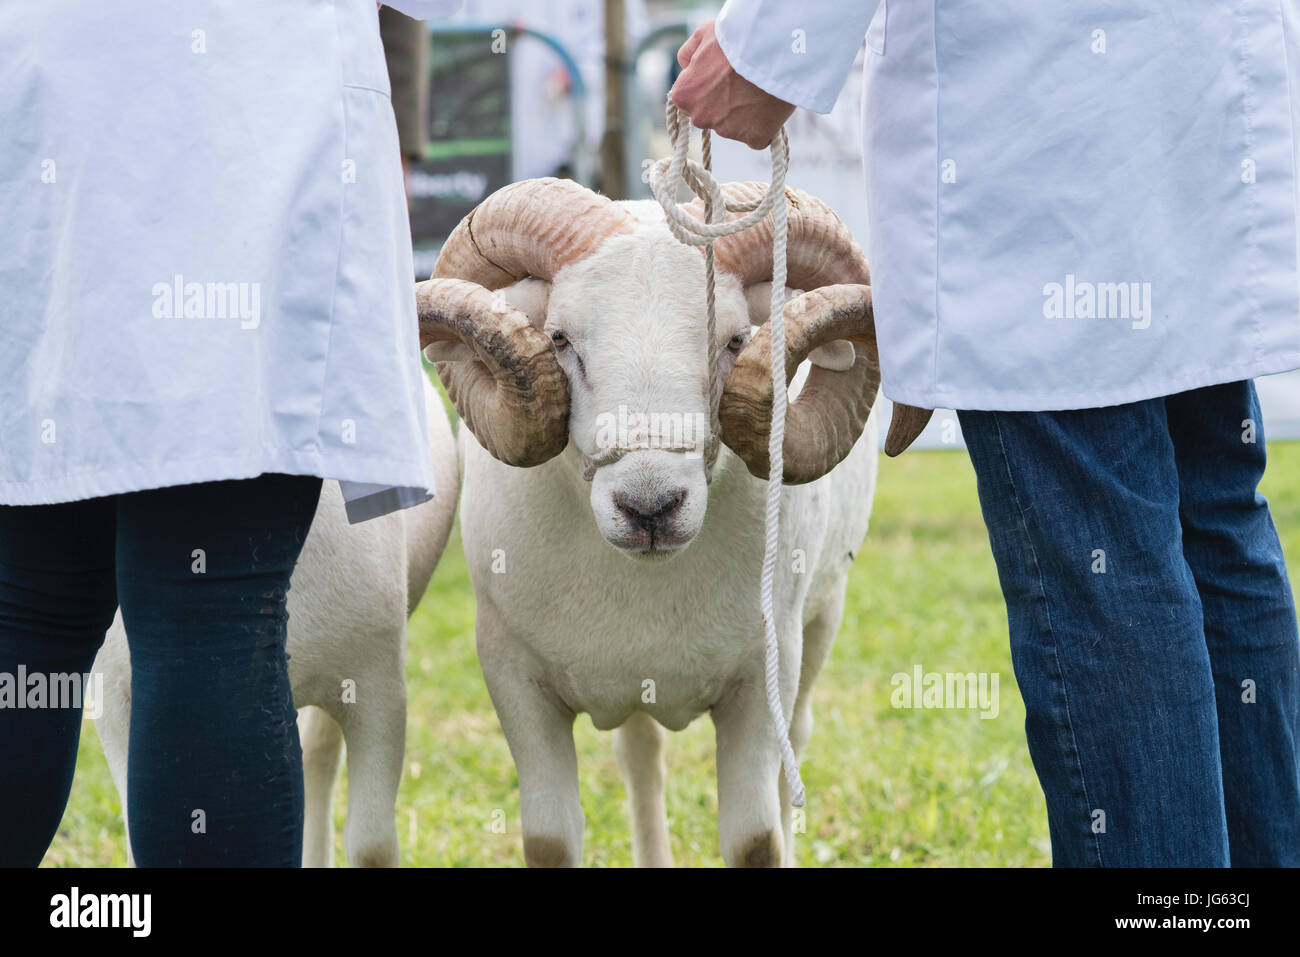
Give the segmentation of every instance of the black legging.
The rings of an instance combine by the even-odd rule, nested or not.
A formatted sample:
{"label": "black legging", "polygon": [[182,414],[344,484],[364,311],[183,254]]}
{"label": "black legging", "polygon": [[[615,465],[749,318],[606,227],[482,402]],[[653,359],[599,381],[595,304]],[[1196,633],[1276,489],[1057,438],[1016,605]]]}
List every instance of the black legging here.
{"label": "black legging", "polygon": [[[62,675],[87,674],[120,602],[128,635],[132,668],[128,779],[129,829],[135,860],[142,866],[190,865],[297,866],[301,860],[303,796],[301,755],[287,670],[285,600],[290,578],[319,500],[320,478],[266,474],[254,479],[187,485],[47,506],[0,506],[0,763],[7,775],[0,792],[0,866],[34,866],[41,861],[62,819],[74,772],[83,709],[46,697],[45,706],[18,708],[4,697],[4,684],[36,703],[36,685],[69,687]],[[14,688],[21,666],[28,687]]]}

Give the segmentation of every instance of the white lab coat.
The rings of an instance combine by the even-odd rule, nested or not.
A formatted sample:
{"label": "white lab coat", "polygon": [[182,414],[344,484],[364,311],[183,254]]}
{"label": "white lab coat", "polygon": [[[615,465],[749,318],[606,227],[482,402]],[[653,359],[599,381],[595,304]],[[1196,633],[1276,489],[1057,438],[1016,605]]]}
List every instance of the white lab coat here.
{"label": "white lab coat", "polygon": [[1114,405],[1300,367],[1300,292],[1297,172],[1300,159],[1300,0],[944,0],[802,0],[729,0],[716,22],[720,46],[738,72],[773,95],[818,112],[829,111],[866,34],[864,129],[870,258],[885,394],[914,406],[996,410],[1056,410]]}
{"label": "white lab coat", "polygon": [[[426,500],[435,491],[424,414],[409,232],[396,131],[374,0],[198,0],[177,5],[138,0],[108,3],[45,0],[0,4],[0,333],[0,504],[55,503],[152,488],[278,472],[342,479],[353,521]],[[417,16],[447,13],[455,3],[408,0],[392,5]]]}

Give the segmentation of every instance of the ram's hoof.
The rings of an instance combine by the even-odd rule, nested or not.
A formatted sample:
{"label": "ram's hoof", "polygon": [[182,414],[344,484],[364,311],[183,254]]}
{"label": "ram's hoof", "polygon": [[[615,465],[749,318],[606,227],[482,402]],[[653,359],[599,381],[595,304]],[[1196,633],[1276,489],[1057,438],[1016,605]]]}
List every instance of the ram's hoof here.
{"label": "ram's hoof", "polygon": [[525,861],[528,867],[551,868],[572,867],[576,864],[565,842],[561,838],[539,835],[525,836],[523,841]]}
{"label": "ram's hoof", "polygon": [[757,835],[742,843],[739,852],[734,856],[735,866],[746,868],[758,868],[781,867],[782,843],[778,834],[774,831],[768,831]]}

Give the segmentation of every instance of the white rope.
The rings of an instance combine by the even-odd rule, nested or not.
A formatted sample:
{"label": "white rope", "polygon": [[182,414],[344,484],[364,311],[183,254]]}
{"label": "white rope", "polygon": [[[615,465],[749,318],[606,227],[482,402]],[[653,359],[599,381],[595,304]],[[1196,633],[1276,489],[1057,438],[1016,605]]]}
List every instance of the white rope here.
{"label": "white rope", "polygon": [[[778,737],[784,771],[793,806],[804,807],[805,793],[791,743],[779,685],[779,651],[773,595],[779,540],[779,513],[783,482],[783,448],[787,401],[784,314],[787,267],[787,208],[785,182],[789,160],[788,137],[783,127],[771,145],[772,173],[767,192],[756,202],[729,204],[711,170],[710,131],[702,131],[702,165],[687,158],[691,127],[669,98],[666,110],[668,131],[673,143],[672,156],[655,162],[650,171],[651,190],[664,209],[670,231],[684,244],[705,246],[709,377],[707,402],[710,409],[711,435],[705,463],[710,477],[719,444],[717,369],[714,343],[716,323],[713,241],[755,226],[771,212],[773,219],[773,270],[769,328],[773,397],[769,449],[769,474],[766,487],[765,544],[760,586],[760,605],[764,628],[765,654],[765,682],[768,704]],[[683,184],[706,202],[706,222],[694,218],[676,199]],[[729,211],[746,214],[729,222],[725,220]]]}

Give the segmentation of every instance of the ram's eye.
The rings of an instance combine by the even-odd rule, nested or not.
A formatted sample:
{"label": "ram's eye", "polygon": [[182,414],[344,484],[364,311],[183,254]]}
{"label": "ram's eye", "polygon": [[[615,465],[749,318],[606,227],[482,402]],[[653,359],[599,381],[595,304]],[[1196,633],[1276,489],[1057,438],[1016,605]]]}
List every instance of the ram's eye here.
{"label": "ram's eye", "polygon": [[727,348],[734,354],[738,354],[749,341],[749,334],[746,332],[735,335],[729,342]]}
{"label": "ram's eye", "polygon": [[550,338],[556,350],[565,348],[569,343],[567,336],[561,331],[555,330],[550,333]]}

